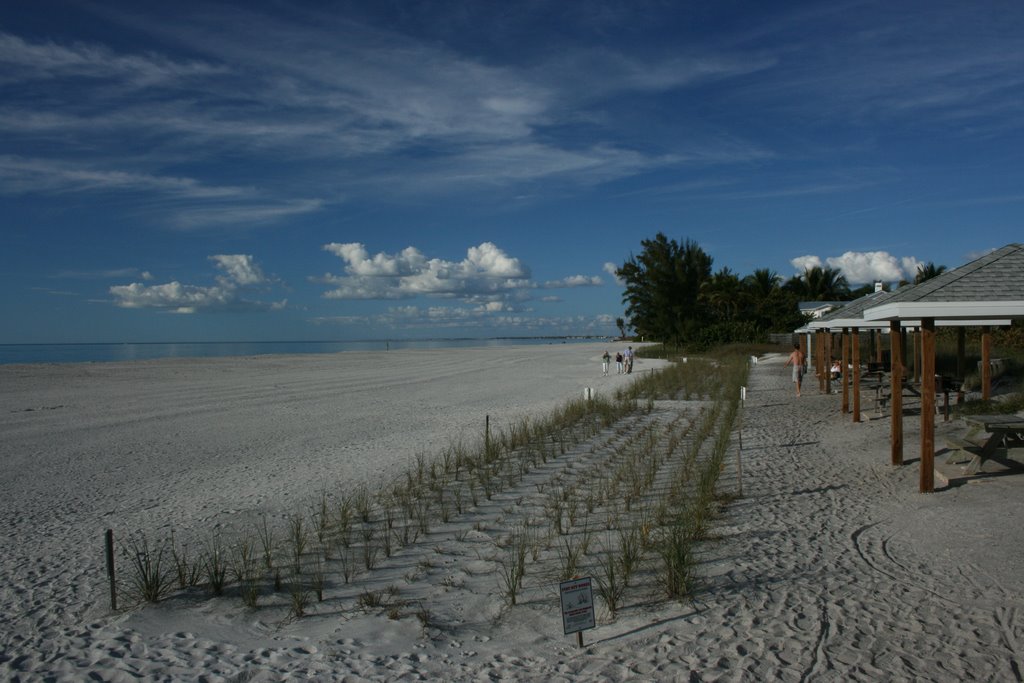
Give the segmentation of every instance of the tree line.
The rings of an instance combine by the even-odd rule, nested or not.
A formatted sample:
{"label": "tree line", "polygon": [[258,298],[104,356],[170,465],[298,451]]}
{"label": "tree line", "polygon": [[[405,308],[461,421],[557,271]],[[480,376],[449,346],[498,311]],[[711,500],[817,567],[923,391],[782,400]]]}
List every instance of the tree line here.
{"label": "tree line", "polygon": [[[659,232],[653,239],[641,240],[641,253],[626,260],[615,272],[625,286],[623,297],[627,319],[616,320],[624,336],[628,326],[639,337],[702,349],[724,343],[764,341],[770,332],[790,332],[807,322],[797,305],[802,301],[849,301],[873,291],[873,283],[854,290],[839,269],[815,266],[787,280],[769,268],[757,269],[743,277],[726,267],[713,271],[713,259],[693,240],[676,241]],[[929,263],[919,268],[916,283],[941,274],[946,268]]]}

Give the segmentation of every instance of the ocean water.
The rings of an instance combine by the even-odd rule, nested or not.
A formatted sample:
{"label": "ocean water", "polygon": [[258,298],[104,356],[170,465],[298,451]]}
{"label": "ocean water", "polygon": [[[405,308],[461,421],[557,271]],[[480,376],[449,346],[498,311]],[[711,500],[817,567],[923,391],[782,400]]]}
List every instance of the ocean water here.
{"label": "ocean water", "polygon": [[332,353],[350,351],[490,347],[530,344],[558,344],[603,341],[608,337],[538,337],[534,338],[444,339],[406,340],[275,342],[201,342],[179,343],[101,343],[79,344],[0,344],[0,364],[109,362],[189,357],[220,357],[285,354]]}

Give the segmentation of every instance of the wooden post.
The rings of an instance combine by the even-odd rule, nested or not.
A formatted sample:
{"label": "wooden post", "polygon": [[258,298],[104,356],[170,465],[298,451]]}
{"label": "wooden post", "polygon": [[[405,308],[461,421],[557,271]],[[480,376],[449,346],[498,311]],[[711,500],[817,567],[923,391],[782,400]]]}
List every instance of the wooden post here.
{"label": "wooden post", "polygon": [[490,455],[489,430],[489,415],[485,415],[485,452],[489,458]]}
{"label": "wooden post", "polygon": [[817,358],[815,366],[816,373],[819,383],[819,392],[824,393],[825,389],[823,366],[825,349],[824,336],[824,330],[818,330],[816,336]]}
{"label": "wooden post", "polygon": [[824,372],[825,384],[825,393],[831,393],[831,374],[830,369],[833,350],[833,335],[831,330],[827,330],[825,336]]}
{"label": "wooden post", "polygon": [[112,529],[107,529],[105,535],[105,543],[107,571],[109,580],[110,600],[111,610],[116,612],[117,608],[116,583],[115,576],[114,549],[113,533]]}
{"label": "wooden post", "polygon": [[965,376],[966,366],[965,342],[966,336],[966,328],[962,326],[957,328],[957,372],[956,376],[958,380],[963,380]]}
{"label": "wooden post", "polygon": [[915,383],[919,382],[921,377],[921,362],[920,355],[922,339],[921,331],[920,327],[913,332],[912,365],[912,378]]}
{"label": "wooden post", "polygon": [[983,325],[981,337],[981,368],[982,400],[989,400],[991,396],[991,328]]}
{"label": "wooden post", "polygon": [[741,395],[737,420],[737,439],[738,443],[737,454],[737,473],[738,495],[741,499],[743,495],[742,480],[742,437],[743,421],[746,393],[746,386],[741,387]]}
{"label": "wooden post", "polygon": [[921,322],[921,438],[920,469],[920,493],[929,493],[934,491],[934,434],[935,424],[935,322],[933,318],[923,318]]}
{"label": "wooden post", "polygon": [[849,328],[844,327],[842,330],[841,345],[841,369],[840,380],[842,384],[842,390],[841,411],[844,415],[849,412],[849,386],[848,369],[850,350],[850,335]]}
{"label": "wooden post", "polygon": [[852,345],[853,386],[853,422],[861,422],[860,383],[860,374],[859,370],[860,360],[860,333],[859,328],[853,328]]}
{"label": "wooden post", "polygon": [[899,321],[890,321],[890,341],[891,345],[890,354],[891,412],[891,465],[896,466],[902,465],[903,455],[902,387],[903,379],[903,338]]}
{"label": "wooden post", "polygon": [[[882,331],[880,330],[873,331],[873,335],[877,335],[877,342],[875,346],[875,361],[880,364],[883,362],[883,356]],[[891,347],[890,352],[891,354]]]}

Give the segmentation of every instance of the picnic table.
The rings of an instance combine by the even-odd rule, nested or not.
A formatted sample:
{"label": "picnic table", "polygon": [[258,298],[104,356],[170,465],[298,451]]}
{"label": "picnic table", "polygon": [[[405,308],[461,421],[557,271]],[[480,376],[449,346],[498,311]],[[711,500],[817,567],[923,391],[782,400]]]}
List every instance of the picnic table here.
{"label": "picnic table", "polygon": [[[870,379],[862,384],[865,388],[874,390],[874,399],[876,412],[880,417],[883,410],[892,398],[888,381],[889,373],[876,373],[869,371],[863,376]],[[956,392],[958,405],[963,402],[962,380],[954,378],[936,375],[935,389],[937,394],[943,394],[943,403],[936,406],[944,416],[944,421],[948,422],[950,418],[950,393]],[[910,378],[904,377],[902,385],[903,395],[920,397],[920,385],[914,383]]]}
{"label": "picnic table", "polygon": [[[1007,449],[1024,447],[1024,418],[1018,415],[996,414],[983,414],[981,415],[968,415],[963,418],[969,428],[967,436],[962,439],[947,437],[947,443],[956,450],[947,459],[947,464],[966,462],[964,472],[968,474],[979,473],[987,460],[992,460],[1011,468],[1024,468],[1024,464],[995,454],[1000,447]],[[977,437],[981,434],[989,435],[983,441]]]}

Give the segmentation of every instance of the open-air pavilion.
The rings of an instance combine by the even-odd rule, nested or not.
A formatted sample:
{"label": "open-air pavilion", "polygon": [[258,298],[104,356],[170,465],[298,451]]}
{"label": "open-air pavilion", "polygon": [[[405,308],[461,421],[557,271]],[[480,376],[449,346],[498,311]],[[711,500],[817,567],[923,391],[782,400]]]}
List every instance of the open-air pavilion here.
{"label": "open-air pavilion", "polygon": [[[895,399],[902,393],[902,363],[895,347],[901,328],[916,322],[921,328],[921,427],[920,492],[934,491],[935,365],[935,330],[937,324],[962,324],[982,325],[982,389],[988,388],[991,340],[989,326],[1004,325],[1011,319],[1024,319],[1024,245],[1013,243],[911,288],[901,288],[885,299],[863,310],[863,317],[866,322],[889,322],[894,347],[891,356],[891,382],[893,399],[893,463],[902,463],[902,412]],[[897,428],[900,435],[897,444]]]}
{"label": "open-air pavilion", "polygon": [[[824,364],[833,356],[833,334],[841,333],[841,363],[842,413],[852,412],[854,422],[861,422],[860,395],[861,374],[852,370],[861,366],[860,332],[870,332],[875,362],[868,361],[868,367],[879,372],[879,381],[883,364],[882,336],[891,336],[890,354],[897,354],[902,368],[903,350],[907,348],[907,335],[920,329],[921,321],[917,319],[902,320],[895,326],[884,320],[865,320],[863,311],[881,305],[895,296],[896,292],[876,291],[853,301],[843,307],[807,324],[798,333],[815,333],[815,350],[809,354],[814,361],[820,389],[826,393],[831,393],[831,377]],[[987,320],[939,320],[936,325],[959,328],[961,343],[958,356],[958,378],[964,376],[963,332],[965,327],[1002,326],[1011,324],[1009,319]],[[919,379],[921,370],[920,344],[915,342],[910,347],[914,378]],[[894,423],[894,442],[898,447],[900,458],[894,458],[894,464],[900,464],[902,453],[899,425]],[[892,395],[897,415],[902,412],[901,395]],[[897,292],[904,294],[914,285],[906,285]],[[852,384],[852,410],[850,405]]]}

